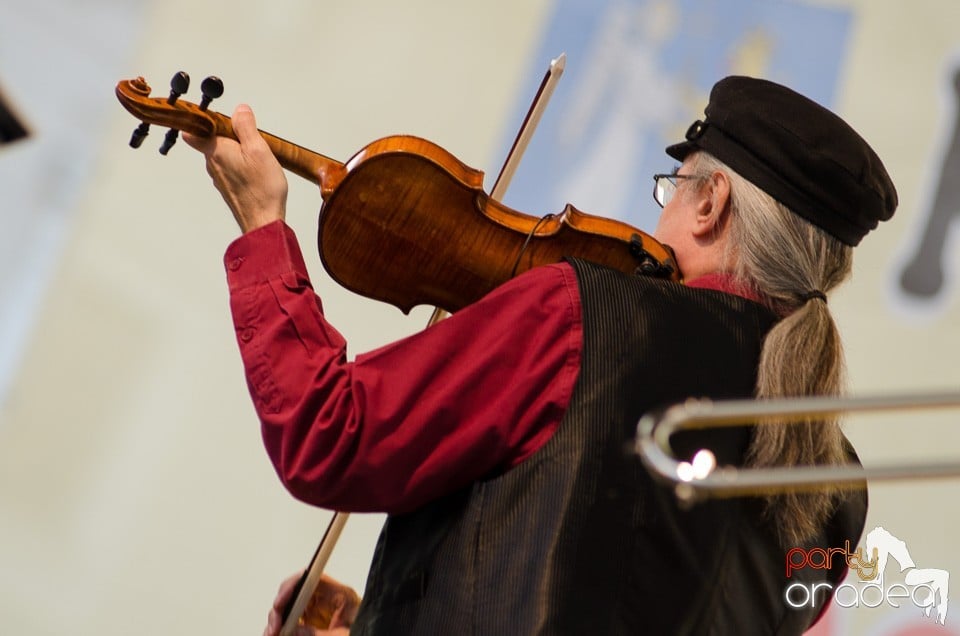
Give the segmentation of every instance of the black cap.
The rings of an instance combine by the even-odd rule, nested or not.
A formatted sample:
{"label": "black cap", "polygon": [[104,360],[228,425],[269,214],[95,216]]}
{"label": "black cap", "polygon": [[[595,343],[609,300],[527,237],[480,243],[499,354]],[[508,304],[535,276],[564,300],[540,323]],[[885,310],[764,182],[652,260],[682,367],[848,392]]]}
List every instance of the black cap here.
{"label": "black cap", "polygon": [[681,161],[691,152],[702,148],[793,211],[848,245],[857,245],[865,234],[893,215],[898,203],[896,190],[880,159],[863,138],[838,116],[815,102],[784,86],[765,80],[732,75],[719,81],[712,89],[704,120],[693,122],[686,134],[686,141],[666,147],[667,154]]}
{"label": "black cap", "polygon": [[28,134],[27,130],[20,122],[5,102],[2,92],[0,92],[0,144],[11,142],[24,137]]}

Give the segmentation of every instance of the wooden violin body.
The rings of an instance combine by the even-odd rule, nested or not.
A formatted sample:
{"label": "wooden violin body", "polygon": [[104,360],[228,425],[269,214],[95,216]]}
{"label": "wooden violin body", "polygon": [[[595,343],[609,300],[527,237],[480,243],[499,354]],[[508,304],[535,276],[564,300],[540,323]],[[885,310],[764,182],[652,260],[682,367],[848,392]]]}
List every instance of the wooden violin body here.
{"label": "wooden violin body", "polygon": [[[284,168],[320,185],[323,202],[319,217],[318,246],[322,265],[337,283],[362,295],[393,304],[405,312],[424,303],[453,312],[473,302],[513,276],[535,267],[574,256],[629,273],[640,273],[681,280],[672,251],[643,232],[619,221],[586,214],[569,205],[560,213],[537,217],[521,213],[493,200],[483,189],[483,173],[466,166],[443,148],[421,138],[399,135],[371,142],[344,164],[261,131],[262,135]],[[185,102],[149,97],[150,88],[142,78],[120,82],[115,90],[120,103],[141,120],[204,136],[217,135],[235,138],[230,118]]]}
{"label": "wooden violin body", "polygon": [[543,264],[555,263],[570,255],[631,273],[651,263],[637,250],[639,240],[644,250],[662,262],[673,257],[651,239],[644,244],[640,231],[614,220],[587,215],[568,205],[560,214],[539,218],[520,213],[489,198],[482,188],[483,173],[464,166],[446,151],[427,141],[411,137],[390,137],[371,143],[347,163],[347,173],[333,194],[326,199],[319,218],[319,248],[322,262],[330,275],[342,285],[364,295],[390,302],[405,311],[418,304],[430,304],[453,312],[474,301],[517,274]]}

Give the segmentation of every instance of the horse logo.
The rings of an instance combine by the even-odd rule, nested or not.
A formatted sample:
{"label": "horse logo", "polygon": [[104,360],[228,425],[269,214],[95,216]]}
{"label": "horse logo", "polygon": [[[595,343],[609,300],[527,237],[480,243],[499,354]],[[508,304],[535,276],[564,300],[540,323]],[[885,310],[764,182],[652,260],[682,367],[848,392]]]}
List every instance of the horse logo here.
{"label": "horse logo", "polygon": [[907,548],[906,544],[881,526],[878,526],[866,536],[865,546],[867,553],[877,560],[877,584],[883,589],[883,578],[887,562],[891,558],[899,564],[900,572],[904,572],[904,583],[915,588],[910,595],[926,617],[930,617],[934,607],[936,611],[936,621],[944,626],[948,608],[948,592],[949,574],[946,570],[931,568],[917,568]]}

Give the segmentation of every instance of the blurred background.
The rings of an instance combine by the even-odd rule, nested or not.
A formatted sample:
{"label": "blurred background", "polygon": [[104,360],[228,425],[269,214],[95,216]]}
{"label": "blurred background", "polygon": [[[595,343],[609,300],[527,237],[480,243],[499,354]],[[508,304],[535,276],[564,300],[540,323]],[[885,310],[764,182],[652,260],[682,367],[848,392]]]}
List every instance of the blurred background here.
{"label": "blurred background", "polygon": [[[164,97],[172,74],[183,69],[194,81],[185,99],[200,101],[199,82],[209,74],[223,78],[226,93],[211,107],[229,114],[239,101],[253,105],[260,128],[342,161],[381,136],[408,132],[432,140],[493,180],[549,61],[566,51],[567,68],[505,201],[530,215],[559,211],[566,203],[652,231],[659,211],[650,194],[652,173],[669,171],[674,163],[661,151],[701,115],[713,82],[729,73],[762,76],[790,85],[837,111],[874,145],[900,190],[900,211],[857,248],[854,280],[829,300],[846,342],[852,393],[869,395],[960,390],[959,289],[960,142],[957,138],[960,6],[953,0],[618,0],[357,1],[257,0],[200,3],[183,0],[13,0],[0,21],[0,95],[28,136],[0,145],[0,629],[11,634],[259,634],[279,582],[308,562],[331,514],[296,502],[282,489],[260,445],[259,426],[248,397],[228,309],[221,255],[239,231],[205,173],[201,157],[181,142],[165,158],[157,152],[164,132],[157,127],[138,151],[127,146],[136,122],[113,97],[117,81],[142,76]],[[880,525],[907,544],[916,566],[959,573],[957,480],[873,483],[867,530]],[[314,249],[319,196],[315,186],[291,175],[288,223],[297,231],[328,316],[347,338],[352,356],[423,328],[430,312],[417,308],[410,315],[339,289],[325,274]],[[851,419],[847,429],[865,462],[959,460],[956,411]],[[940,626],[909,603],[853,602],[848,594],[817,628],[817,634],[960,634],[959,608]],[[381,517],[354,515],[327,571],[361,590]]]}

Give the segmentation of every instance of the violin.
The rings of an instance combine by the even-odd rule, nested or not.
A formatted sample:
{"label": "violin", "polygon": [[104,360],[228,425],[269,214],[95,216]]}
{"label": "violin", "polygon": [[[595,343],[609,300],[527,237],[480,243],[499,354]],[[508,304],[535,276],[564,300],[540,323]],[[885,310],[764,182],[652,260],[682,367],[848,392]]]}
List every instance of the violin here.
{"label": "violin", "polygon": [[[483,191],[483,172],[465,165],[448,151],[425,139],[407,135],[388,136],[365,145],[344,164],[270,134],[259,131],[284,169],[319,185],[323,202],[319,215],[317,244],[323,267],[338,284],[363,296],[393,304],[406,313],[422,303],[454,312],[475,301],[514,276],[535,267],[574,256],[622,271],[681,281],[681,275],[672,250],[640,230],[617,220],[589,215],[568,204],[561,212],[537,217],[507,207]],[[180,72],[171,83],[171,95],[166,98],[150,97],[151,88],[142,77],[118,82],[115,94],[122,105],[142,122],[131,139],[131,146],[139,147],[152,124],[170,128],[160,152],[166,155],[181,130],[200,136],[218,135],[236,139],[230,117],[208,110],[210,101],[223,93],[218,78],[207,78],[201,86],[204,96],[199,105],[179,99],[188,82]]]}

